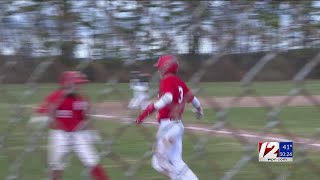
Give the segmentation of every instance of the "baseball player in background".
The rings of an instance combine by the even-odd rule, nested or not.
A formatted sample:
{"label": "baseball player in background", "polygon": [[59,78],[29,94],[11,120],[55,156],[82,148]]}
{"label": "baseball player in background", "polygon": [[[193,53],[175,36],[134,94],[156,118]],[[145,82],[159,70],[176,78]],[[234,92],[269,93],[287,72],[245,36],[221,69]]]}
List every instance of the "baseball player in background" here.
{"label": "baseball player in background", "polygon": [[149,78],[147,74],[143,74],[139,72],[136,72],[130,81],[130,88],[131,88],[133,92],[133,96],[129,103],[128,108],[130,110],[138,110],[140,111],[145,109],[149,103]]}
{"label": "baseball player in background", "polygon": [[179,78],[176,74],[178,70],[178,63],[175,56],[171,55],[163,55],[158,60],[155,66],[159,71],[161,78],[159,90],[159,97],[157,101],[148,105],[146,109],[142,112],[136,120],[137,125],[138,124],[142,123],[145,118],[157,110],[158,114],[157,119],[160,125],[156,136],[157,142],[156,140],[155,151],[152,160],[152,165],[154,169],[168,176],[173,180],[197,180],[197,177],[182,159],[182,143],[184,128],[181,118],[186,103],[192,103],[198,118],[203,117],[203,110],[198,99],[191,92],[184,81]]}
{"label": "baseball player in background", "polygon": [[75,152],[83,164],[89,169],[91,177],[96,180],[107,180],[108,178],[104,170],[99,163],[99,156],[93,144],[92,137],[93,130],[89,128],[87,114],[89,107],[89,103],[86,97],[79,91],[79,84],[88,82],[87,76],[77,71],[65,71],[60,78],[60,88],[56,90],[46,97],[44,102],[38,107],[37,112],[38,113],[37,118],[41,117],[48,119],[50,129],[48,141],[48,161],[51,172],[51,179],[56,180],[62,179],[63,171],[66,162],[65,161],[66,155],[71,151]]}

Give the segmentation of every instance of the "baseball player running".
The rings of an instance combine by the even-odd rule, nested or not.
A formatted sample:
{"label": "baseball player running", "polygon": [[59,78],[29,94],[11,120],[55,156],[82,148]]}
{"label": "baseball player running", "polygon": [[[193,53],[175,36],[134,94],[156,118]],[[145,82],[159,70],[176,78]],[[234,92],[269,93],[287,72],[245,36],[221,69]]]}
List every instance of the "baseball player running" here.
{"label": "baseball player running", "polygon": [[51,179],[56,180],[62,179],[63,170],[65,166],[65,162],[64,161],[67,154],[71,151],[75,152],[85,166],[89,168],[91,177],[96,180],[107,180],[108,178],[105,172],[99,163],[99,157],[97,151],[93,146],[92,135],[92,130],[89,130],[87,125],[88,121],[86,116],[89,106],[89,102],[79,91],[79,84],[88,82],[87,76],[77,71],[65,71],[60,78],[60,88],[56,90],[46,97],[45,101],[37,108],[38,117],[48,118],[50,128],[48,142],[48,161],[51,172]]}
{"label": "baseball player running", "polygon": [[184,131],[184,127],[181,118],[186,103],[192,103],[198,118],[203,117],[203,110],[198,99],[194,96],[187,86],[184,81],[179,78],[176,74],[178,70],[178,63],[176,59],[173,55],[163,55],[158,60],[155,66],[159,71],[161,78],[159,90],[159,99],[155,102],[150,104],[139,116],[136,120],[137,125],[138,124],[142,123],[145,118],[156,110],[158,111],[158,116],[157,118],[160,125],[156,136],[157,142],[156,140],[155,151],[152,160],[152,165],[155,170],[168,176],[173,180],[197,180],[197,177],[182,159],[182,140]]}

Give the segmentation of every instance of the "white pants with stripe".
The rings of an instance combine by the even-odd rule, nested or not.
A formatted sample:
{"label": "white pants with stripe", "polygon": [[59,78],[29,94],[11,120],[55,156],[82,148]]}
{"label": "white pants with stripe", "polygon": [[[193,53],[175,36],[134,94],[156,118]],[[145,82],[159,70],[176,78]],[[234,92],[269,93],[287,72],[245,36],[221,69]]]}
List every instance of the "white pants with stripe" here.
{"label": "white pants with stripe", "polygon": [[48,149],[48,161],[49,165],[52,170],[64,170],[66,163],[66,157],[69,152],[75,152],[78,157],[83,164],[87,167],[92,167],[96,166],[99,162],[99,157],[97,152],[93,144],[94,144],[91,136],[90,132],[85,130],[81,131],[73,132],[67,132],[60,130],[49,130]]}
{"label": "white pants with stripe", "polygon": [[175,121],[166,120],[162,120],[159,127],[157,134],[157,139],[154,154],[152,158],[152,165],[154,169],[170,177],[171,180],[198,180],[198,178],[187,165],[182,159],[182,144],[184,129],[184,127],[181,120]]}

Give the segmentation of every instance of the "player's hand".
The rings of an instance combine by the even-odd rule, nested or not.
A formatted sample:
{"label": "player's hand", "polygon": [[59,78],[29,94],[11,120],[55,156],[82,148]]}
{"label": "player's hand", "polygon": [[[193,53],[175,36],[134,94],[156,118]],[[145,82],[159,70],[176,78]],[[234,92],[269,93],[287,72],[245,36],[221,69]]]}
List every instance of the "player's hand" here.
{"label": "player's hand", "polygon": [[201,120],[204,115],[204,113],[202,107],[200,107],[198,108],[193,109],[193,111],[196,115],[196,118],[200,120],[200,118]]}
{"label": "player's hand", "polygon": [[144,119],[141,114],[140,116],[139,114],[139,116],[136,120],[136,124],[141,124]]}
{"label": "player's hand", "polygon": [[47,116],[33,116],[33,118],[32,116],[28,122],[29,126],[32,128],[39,129],[43,129],[43,128],[47,127],[48,124],[50,120],[51,119]]}

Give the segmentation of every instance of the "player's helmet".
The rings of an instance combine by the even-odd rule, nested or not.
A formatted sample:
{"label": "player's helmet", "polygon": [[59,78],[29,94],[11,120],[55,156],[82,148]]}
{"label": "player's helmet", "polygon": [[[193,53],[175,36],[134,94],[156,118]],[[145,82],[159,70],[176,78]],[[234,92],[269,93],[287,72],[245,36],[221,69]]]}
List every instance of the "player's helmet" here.
{"label": "player's helmet", "polygon": [[176,57],[172,55],[164,55],[160,56],[157,62],[154,66],[158,69],[162,76],[168,73],[177,73],[179,65],[178,64]]}
{"label": "player's helmet", "polygon": [[76,84],[80,84],[89,82],[89,81],[86,75],[78,71],[66,71],[62,73],[60,77],[59,82],[61,86],[66,86]]}

